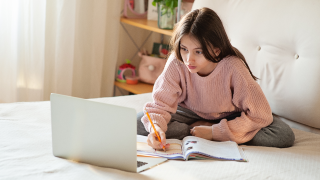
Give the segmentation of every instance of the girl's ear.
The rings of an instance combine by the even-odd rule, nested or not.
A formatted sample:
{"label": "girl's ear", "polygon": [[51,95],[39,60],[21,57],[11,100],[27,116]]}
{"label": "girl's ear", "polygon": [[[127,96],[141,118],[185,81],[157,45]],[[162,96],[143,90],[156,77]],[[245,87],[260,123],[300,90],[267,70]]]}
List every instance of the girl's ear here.
{"label": "girl's ear", "polygon": [[219,55],[221,51],[219,48],[214,48],[214,52],[215,56],[219,56]]}

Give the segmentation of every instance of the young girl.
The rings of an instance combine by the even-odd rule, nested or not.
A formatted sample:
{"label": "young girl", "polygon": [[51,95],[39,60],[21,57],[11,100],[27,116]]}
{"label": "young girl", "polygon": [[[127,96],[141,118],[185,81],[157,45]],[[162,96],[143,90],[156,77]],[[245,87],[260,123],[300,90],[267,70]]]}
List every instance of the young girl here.
{"label": "young girl", "polygon": [[[174,138],[179,139],[191,135],[214,141],[234,141],[239,144],[276,147],[288,147],[292,146],[295,138],[291,128],[279,119],[272,116],[272,112],[267,100],[250,69],[244,57],[236,48],[231,45],[220,18],[214,11],[208,8],[201,8],[188,13],[176,26],[170,43],[172,51],[164,70],[155,83],[152,95],[154,102],[146,103],[144,108],[148,111],[166,149],[171,145],[166,144],[166,138]],[[138,135],[148,135],[148,144],[155,149],[162,149],[162,144],[158,141],[147,116],[140,112],[137,117],[138,129]]]}

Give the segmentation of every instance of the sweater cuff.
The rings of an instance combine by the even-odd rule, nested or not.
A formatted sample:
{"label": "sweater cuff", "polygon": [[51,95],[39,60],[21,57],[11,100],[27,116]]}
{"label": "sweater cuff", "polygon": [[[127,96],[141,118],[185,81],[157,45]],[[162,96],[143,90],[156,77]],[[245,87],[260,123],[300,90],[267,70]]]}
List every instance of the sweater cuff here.
{"label": "sweater cuff", "polygon": [[[153,129],[152,125],[149,120],[147,116],[148,115],[144,115],[141,119],[142,123],[143,123],[146,130],[147,131],[150,133]],[[165,133],[167,130],[167,125],[165,124],[160,123],[160,121],[157,121],[154,117],[150,115],[152,120],[153,120],[154,125],[158,125]]]}
{"label": "sweater cuff", "polygon": [[221,125],[227,122],[227,121],[228,120],[225,119],[221,120],[219,124],[216,124],[212,125],[212,132],[213,140],[216,141],[228,141],[230,140],[228,136],[228,134]]}

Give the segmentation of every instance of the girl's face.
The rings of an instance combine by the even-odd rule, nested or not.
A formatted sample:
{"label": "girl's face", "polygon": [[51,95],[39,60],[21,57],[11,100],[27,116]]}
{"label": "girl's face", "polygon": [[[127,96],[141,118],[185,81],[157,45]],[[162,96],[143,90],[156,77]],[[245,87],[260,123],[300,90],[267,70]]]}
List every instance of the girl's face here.
{"label": "girl's face", "polygon": [[[193,37],[189,35],[185,35],[181,38],[180,45],[180,53],[182,57],[184,63],[187,67],[190,72],[193,73],[198,73],[198,75],[202,76],[206,76],[210,74],[214,69],[218,63],[214,63],[208,60],[204,57],[202,49],[200,43]],[[214,52],[216,56],[218,56],[220,52],[218,48],[214,48]]]}

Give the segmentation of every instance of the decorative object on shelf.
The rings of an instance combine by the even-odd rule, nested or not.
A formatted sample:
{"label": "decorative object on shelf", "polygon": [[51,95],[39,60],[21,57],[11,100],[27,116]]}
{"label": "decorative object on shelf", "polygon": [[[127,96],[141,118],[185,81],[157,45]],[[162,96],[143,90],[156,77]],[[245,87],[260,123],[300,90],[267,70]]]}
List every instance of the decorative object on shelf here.
{"label": "decorative object on shelf", "polygon": [[137,76],[125,76],[126,82],[128,84],[137,84],[138,83],[139,77]]}
{"label": "decorative object on shelf", "polygon": [[133,8],[135,12],[139,13],[143,13],[147,12],[147,0],[134,0],[134,8]]}
{"label": "decorative object on shelf", "polygon": [[142,58],[139,65],[139,80],[146,83],[153,84],[154,84],[156,80],[162,72],[165,66],[167,60],[163,58],[161,58],[150,56],[148,54],[144,49],[143,51],[138,53],[141,58]]}
{"label": "decorative object on shelf", "polygon": [[178,0],[153,0],[152,4],[153,6],[157,6],[158,16],[158,27],[161,29],[173,29],[174,26],[176,22],[176,7],[178,7]]}
{"label": "decorative object on shelf", "polygon": [[192,8],[194,1],[195,0],[182,0],[181,5],[180,15],[180,19],[186,14],[190,12]]}
{"label": "decorative object on shelf", "polygon": [[[194,0],[180,0],[181,2],[180,7],[179,5],[179,0],[178,0],[178,4],[177,11],[178,13],[179,9],[180,9],[180,19],[177,15],[177,22],[186,14],[191,11]],[[148,10],[147,19],[149,20],[153,20],[157,21],[158,19],[158,14],[156,5],[154,6],[152,5],[153,1],[151,0],[149,0],[148,3]]]}
{"label": "decorative object on shelf", "polygon": [[133,0],[129,0],[129,1],[130,6],[133,10],[134,8],[135,1]]}
{"label": "decorative object on shelf", "polygon": [[146,11],[143,13],[139,13],[135,11],[134,10],[130,4],[130,0],[125,0],[124,5],[124,7],[123,16],[127,18],[140,19],[146,19],[147,17],[147,11]]}
{"label": "decorative object on shelf", "polygon": [[152,20],[156,21],[158,20],[158,16],[157,7],[152,5],[152,2],[154,1],[150,0],[148,2],[148,11],[147,18],[148,20]]}
{"label": "decorative object on shelf", "polygon": [[168,54],[169,50],[169,45],[165,44],[158,43],[154,43],[153,45],[152,54],[153,56],[162,58],[166,58]]}
{"label": "decorative object on shelf", "polygon": [[[136,75],[135,70],[135,66],[131,65],[130,62],[131,64],[130,60],[126,59],[126,63],[125,63],[120,66],[118,71],[116,80],[120,82],[126,83],[129,84],[136,84],[138,83],[138,79],[139,79]],[[124,78],[124,73],[126,70],[130,70],[132,73],[132,75],[130,76],[125,76]]]}
{"label": "decorative object on shelf", "polygon": [[173,29],[174,26],[176,22],[176,7],[178,7],[178,0],[153,0],[152,4],[153,6],[157,6],[158,10],[158,27],[161,29]]}

